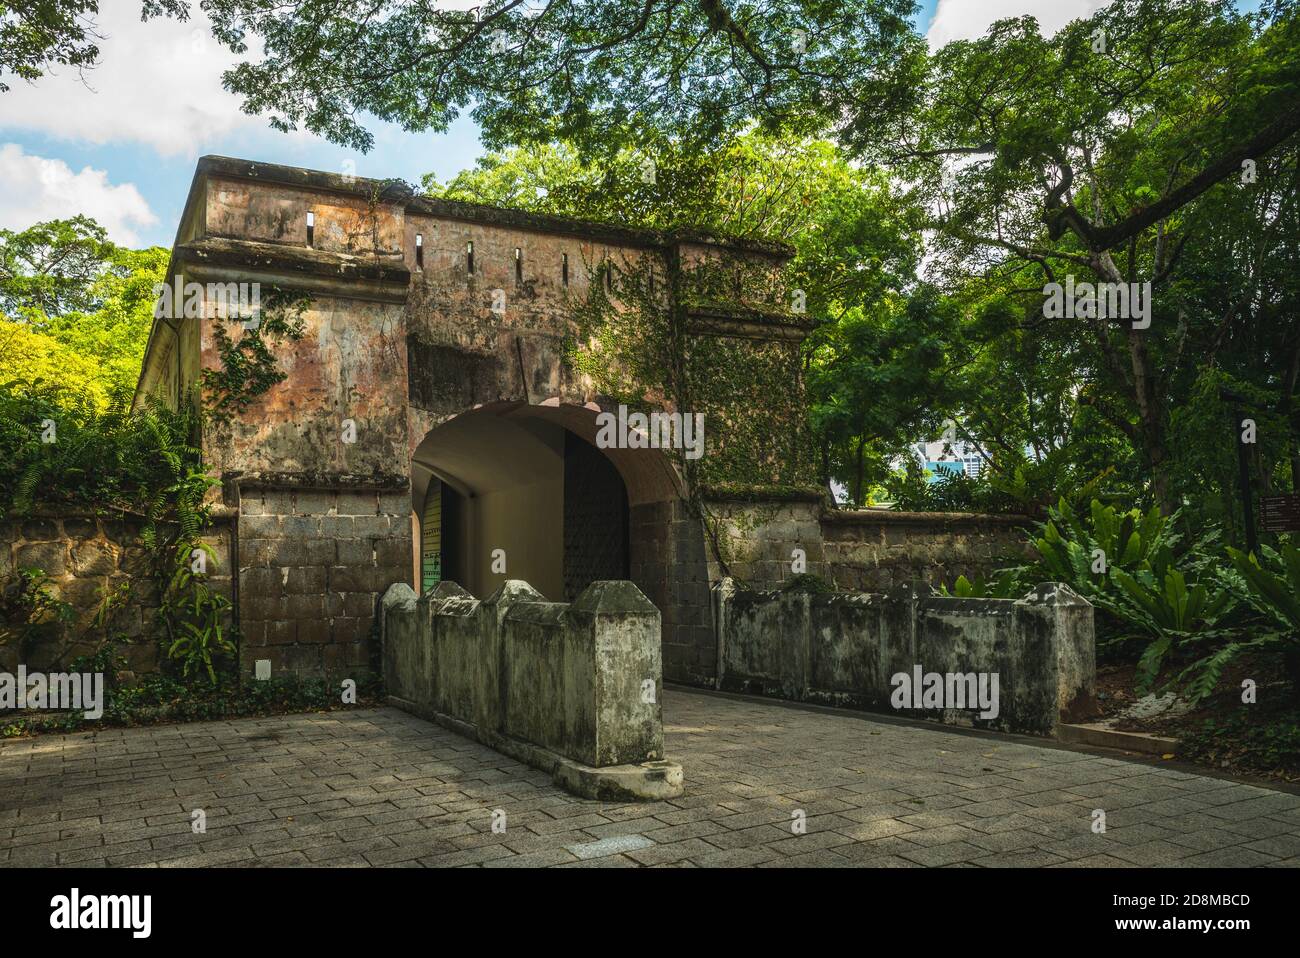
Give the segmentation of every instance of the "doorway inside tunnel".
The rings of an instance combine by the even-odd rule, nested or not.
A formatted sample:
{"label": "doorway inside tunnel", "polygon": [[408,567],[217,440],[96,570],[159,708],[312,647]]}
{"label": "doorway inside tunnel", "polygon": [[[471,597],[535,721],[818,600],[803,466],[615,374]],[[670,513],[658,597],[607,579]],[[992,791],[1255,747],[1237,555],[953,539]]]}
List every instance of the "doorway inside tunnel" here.
{"label": "doorway inside tunnel", "polygon": [[572,601],[593,581],[629,578],[628,527],[628,501],[626,489],[617,471],[601,451],[585,440],[566,430],[564,458],[564,601]]}
{"label": "doorway inside tunnel", "polygon": [[[572,601],[594,580],[632,578],[631,499],[624,475],[608,454],[565,422],[565,410],[517,406],[479,409],[460,415],[433,429],[416,450],[413,463],[413,503],[419,526],[417,538],[418,582],[422,593],[443,580],[456,581],[478,597],[487,597],[507,579],[524,579],[551,601]],[[575,421],[580,426],[595,414],[585,410],[586,416]]]}

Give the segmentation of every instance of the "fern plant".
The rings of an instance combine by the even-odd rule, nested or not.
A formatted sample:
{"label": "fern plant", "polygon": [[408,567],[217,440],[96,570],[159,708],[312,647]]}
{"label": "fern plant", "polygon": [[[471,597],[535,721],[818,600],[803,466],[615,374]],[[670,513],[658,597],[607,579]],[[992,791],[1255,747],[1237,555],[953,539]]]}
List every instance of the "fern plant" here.
{"label": "fern plant", "polygon": [[1025,578],[1025,570],[1022,566],[1000,570],[989,578],[977,573],[973,581],[960,574],[950,590],[947,585],[940,585],[942,595],[960,598],[997,598],[1012,599],[1021,597],[1028,587]]}
{"label": "fern plant", "polygon": [[[1229,633],[1218,627],[1236,603],[1233,594],[1212,576],[1190,581],[1183,570],[1175,567],[1172,554],[1166,546],[1154,553],[1132,574],[1118,567],[1110,572],[1119,589],[1119,596],[1101,597],[1101,603],[1126,622],[1146,632],[1152,638],[1139,661],[1137,691],[1148,692],[1155,683],[1166,655],[1176,647],[1183,653],[1194,652],[1195,645],[1211,642]],[[1196,678],[1184,691],[1193,702],[1203,698],[1215,685],[1228,657],[1212,663],[1203,657],[1199,671],[1196,663],[1181,673],[1171,684],[1185,684],[1190,675]]]}
{"label": "fern plant", "polygon": [[1125,512],[1092,498],[1086,521],[1070,505],[1065,498],[1061,498],[1033,543],[1039,554],[1046,577],[1067,583],[1077,592],[1090,600],[1099,599],[1111,591],[1107,575],[1114,570],[1136,572],[1157,548],[1171,545],[1170,523],[1173,517],[1165,516],[1154,506],[1145,513],[1135,508]]}
{"label": "fern plant", "polygon": [[17,573],[0,583],[0,648],[14,641],[18,648],[18,661],[28,659],[30,647],[73,620],[75,616],[72,606],[58,597],[51,589],[52,581],[41,568],[23,567]]}
{"label": "fern plant", "polygon": [[217,683],[217,667],[223,659],[235,655],[235,646],[226,629],[226,621],[231,605],[228,598],[210,587],[205,569],[208,561],[216,562],[214,551],[205,543],[182,539],[173,547],[169,577],[161,597],[159,615],[168,634],[167,657],[180,664],[183,677],[188,678],[204,672],[212,685]]}
{"label": "fern plant", "polygon": [[1264,563],[1253,553],[1247,554],[1232,548],[1226,550],[1246,589],[1246,600],[1256,610],[1273,626],[1250,643],[1253,647],[1275,649],[1282,653],[1285,668],[1295,699],[1300,700],[1300,549],[1292,542],[1282,542],[1276,550],[1263,547]]}

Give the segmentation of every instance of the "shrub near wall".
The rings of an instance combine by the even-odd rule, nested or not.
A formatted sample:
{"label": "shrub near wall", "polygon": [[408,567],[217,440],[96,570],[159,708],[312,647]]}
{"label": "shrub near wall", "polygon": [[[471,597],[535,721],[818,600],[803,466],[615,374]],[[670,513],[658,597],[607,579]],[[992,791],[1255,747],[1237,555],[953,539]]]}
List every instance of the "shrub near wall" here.
{"label": "shrub near wall", "polygon": [[[67,605],[70,614],[66,622],[54,622],[25,641],[18,633],[22,622],[3,622],[4,632],[14,634],[0,646],[0,671],[14,672],[20,663],[35,671],[68,671],[77,659],[98,653],[109,635],[119,640],[117,654],[125,659],[124,679],[159,671],[161,631],[157,618],[158,589],[148,553],[141,539],[144,518],[126,513],[97,516],[78,511],[40,510],[25,518],[0,521],[0,587],[13,588],[22,569],[40,569],[47,578],[45,587],[51,597]],[[214,590],[229,594],[229,530],[220,523],[202,539],[213,548],[217,560],[209,581]],[[122,595],[109,620],[98,627],[96,618],[107,595]]]}

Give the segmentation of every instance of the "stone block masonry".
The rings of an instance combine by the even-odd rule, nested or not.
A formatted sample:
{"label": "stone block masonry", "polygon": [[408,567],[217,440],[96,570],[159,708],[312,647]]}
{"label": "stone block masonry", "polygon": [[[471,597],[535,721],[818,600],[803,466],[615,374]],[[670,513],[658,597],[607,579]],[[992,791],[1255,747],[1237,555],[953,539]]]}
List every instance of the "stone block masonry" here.
{"label": "stone block masonry", "polygon": [[693,685],[712,686],[716,661],[716,648],[709,605],[709,582],[708,551],[699,520],[692,516],[686,502],[679,500],[633,507],[630,516],[630,577],[662,613],[662,635],[665,676],[671,681]]}
{"label": "stone block masonry", "polygon": [[591,584],[572,604],[547,602],[526,583],[512,579],[482,603],[454,583],[445,580],[419,600],[406,584],[393,585],[383,599],[383,661],[385,682],[394,705],[436,721],[550,773],[559,784],[579,794],[598,799],[671,798],[682,792],[682,768],[663,759],[662,680],[659,612],[630,581],[602,581]]}
{"label": "stone block masonry", "polygon": [[[125,659],[125,679],[159,670],[161,633],[157,615],[159,596],[154,566],[140,535],[146,522],[142,516],[119,512],[95,516],[81,511],[44,509],[27,516],[0,522],[0,587],[12,587],[22,569],[40,569],[48,578],[48,594],[71,607],[72,619],[23,644],[17,637],[0,645],[0,671],[14,672],[20,663],[35,671],[65,671],[78,658],[98,652],[106,633],[120,640],[116,653]],[[209,568],[209,583],[213,590],[230,596],[231,521],[220,516],[202,538],[213,550],[215,561]],[[107,593],[128,585],[128,596],[102,630],[94,629],[95,619]],[[12,629],[19,623],[0,623]]]}
{"label": "stone block masonry", "polygon": [[963,513],[920,513],[879,510],[828,510],[821,519],[821,540],[826,576],[837,588],[853,591],[882,591],[917,580],[935,586],[952,583],[959,577],[989,576],[1004,565],[1024,561],[1027,551],[1027,529],[1033,522],[1024,516],[998,516]]}
{"label": "stone block masonry", "polygon": [[[892,712],[901,707],[894,676],[905,675],[917,697],[904,699],[902,714],[945,722],[1041,735],[1054,735],[1061,721],[1071,721],[1092,702],[1095,682],[1095,644],[1092,606],[1065,585],[1046,583],[1019,600],[938,597],[925,585],[901,586],[885,594],[847,593],[758,592],[738,588],[734,580],[726,578],[713,589],[717,623],[719,688],[798,700]],[[922,701],[917,675],[973,675],[995,689],[992,713],[947,700]]]}
{"label": "stone block masonry", "polygon": [[257,659],[271,660],[272,675],[336,676],[361,670],[378,670],[373,640],[379,599],[392,583],[410,581],[412,547],[408,497],[405,493],[371,489],[316,489],[302,488],[242,488],[239,524],[239,583],[242,639],[239,664],[245,676],[253,673]]}

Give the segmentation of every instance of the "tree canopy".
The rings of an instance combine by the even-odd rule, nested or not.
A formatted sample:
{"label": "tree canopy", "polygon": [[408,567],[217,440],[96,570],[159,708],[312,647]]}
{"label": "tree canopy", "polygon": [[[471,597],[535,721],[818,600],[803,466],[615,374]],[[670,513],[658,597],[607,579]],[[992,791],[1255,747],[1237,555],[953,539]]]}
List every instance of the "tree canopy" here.
{"label": "tree canopy", "polygon": [[[8,72],[27,83],[40,79],[51,66],[63,65],[83,70],[96,66],[99,54],[97,42],[100,38],[95,19],[99,11],[99,0],[4,0],[0,5],[0,94],[10,90],[5,76]],[[142,17],[168,15],[184,19],[188,16],[189,0],[141,0]]]}
{"label": "tree canopy", "polygon": [[621,5],[592,0],[492,0],[470,11],[445,10],[426,0],[337,0],[271,5],[253,0],[206,0],[216,36],[241,55],[255,38],[266,52],[263,60],[239,64],[226,74],[227,87],[244,97],[247,111],[267,114],[279,129],[302,127],[357,149],[370,149],[374,139],[357,117],[364,112],[412,130],[443,130],[459,113],[468,112],[483,128],[487,145],[568,140],[601,151],[659,132],[704,142],[749,120],[806,131],[831,123],[847,111],[864,119],[909,88],[925,47],[909,21],[916,8],[912,0],[842,0],[836,3],[766,0],[741,4],[718,0],[639,0]]}
{"label": "tree canopy", "polygon": [[126,401],[134,390],[153,317],[153,285],[162,281],[169,253],[164,249],[128,250],[108,241],[103,227],[85,216],[39,223],[22,231],[0,230],[0,380],[57,389],[70,404],[100,410],[114,401]]}

